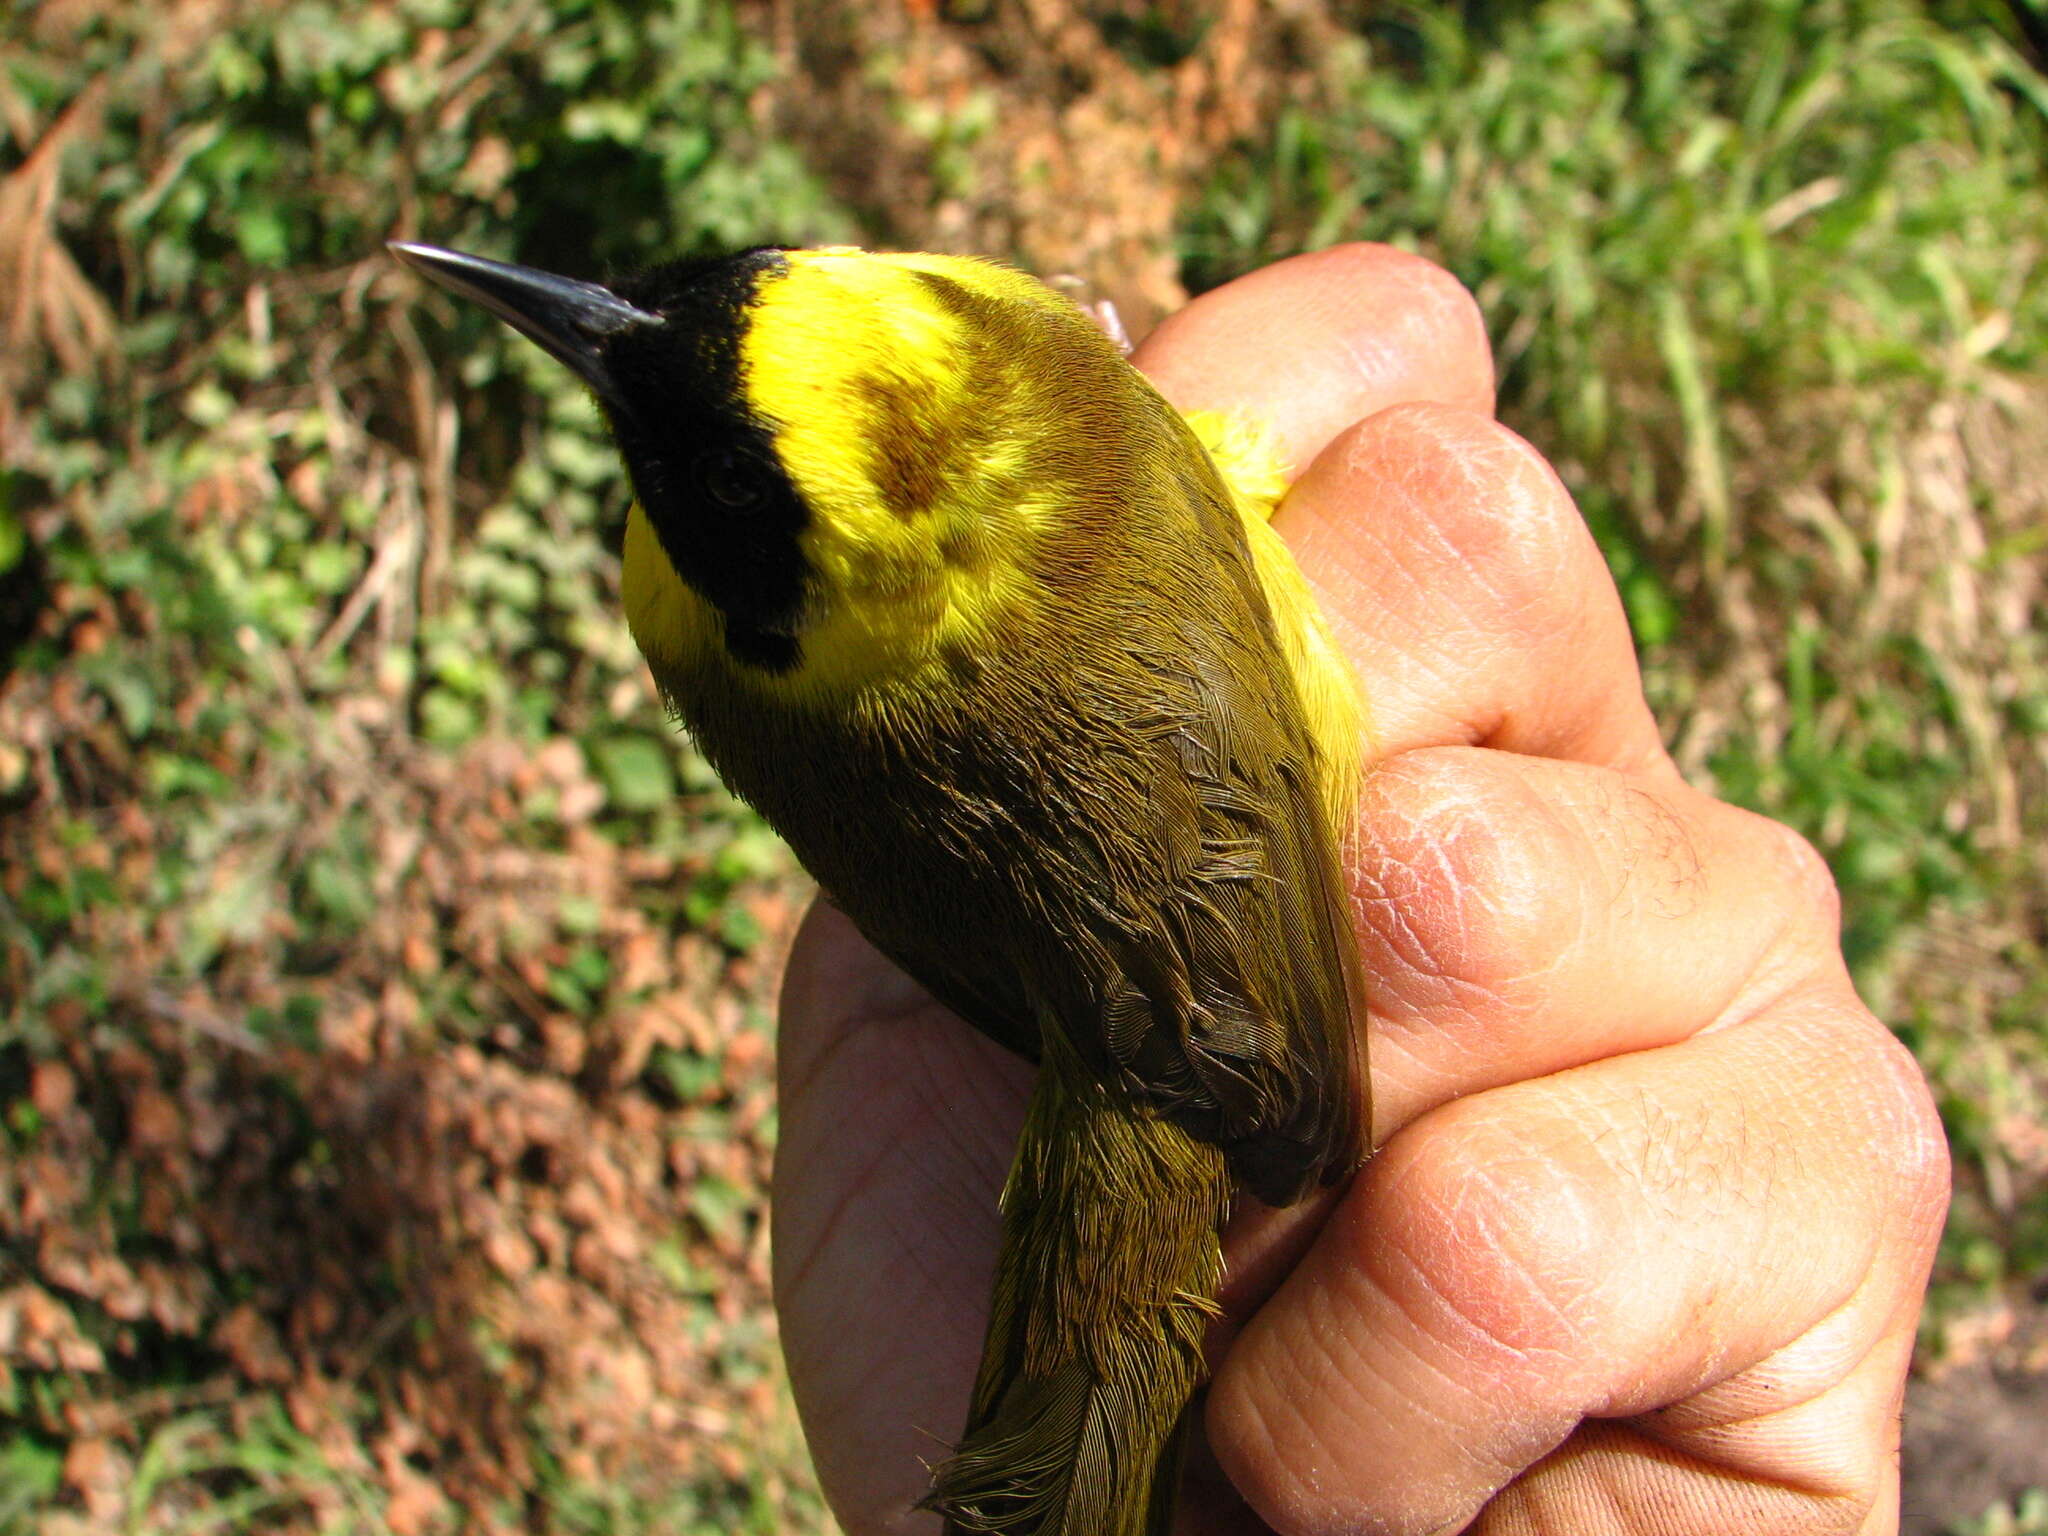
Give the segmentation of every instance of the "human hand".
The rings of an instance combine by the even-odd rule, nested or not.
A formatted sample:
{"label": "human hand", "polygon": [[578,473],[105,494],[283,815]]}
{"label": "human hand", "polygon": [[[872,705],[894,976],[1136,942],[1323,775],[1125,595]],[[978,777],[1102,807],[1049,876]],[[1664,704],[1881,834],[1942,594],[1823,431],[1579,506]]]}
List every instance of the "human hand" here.
{"label": "human hand", "polygon": [[[1565,491],[1534,450],[1491,420],[1491,360],[1472,300],[1438,268],[1385,247],[1352,246],[1283,262],[1204,297],[1164,324],[1133,358],[1180,407],[1233,409],[1274,424],[1302,472],[1277,519],[1347,648],[1372,704],[1376,740],[1349,866],[1366,975],[1377,1154],[1345,1191],[1278,1213],[1245,1198],[1225,1242],[1229,1274],[1181,1527],[1199,1532],[1741,1536],[1895,1529],[1897,1414],[1922,1291],[1949,1190],[1944,1136],[1915,1063],[1855,997],[1839,952],[1836,892],[1818,855],[1791,831],[1687,788],[1660,745],[1613,583]],[[792,1381],[824,1488],[849,1536],[937,1528],[911,1508],[963,1419],[978,1356],[998,1230],[996,1204],[1032,1073],[940,1007],[821,904],[799,935],[784,992],[775,1231],[776,1290]]]}

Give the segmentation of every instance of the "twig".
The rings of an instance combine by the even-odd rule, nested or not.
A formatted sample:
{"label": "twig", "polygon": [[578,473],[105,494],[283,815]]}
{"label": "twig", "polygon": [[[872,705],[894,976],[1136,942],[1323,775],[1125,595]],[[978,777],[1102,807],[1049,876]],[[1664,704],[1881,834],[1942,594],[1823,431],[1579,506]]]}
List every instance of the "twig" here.
{"label": "twig", "polygon": [[417,519],[403,518],[390,536],[381,541],[368,569],[332,623],[306,654],[305,665],[312,670],[322,666],[351,638],[373,606],[416,557],[419,535]]}
{"label": "twig", "polygon": [[145,986],[139,998],[143,1011],[245,1053],[262,1054],[266,1047],[252,1032],[223,1018],[209,1009],[188,1004],[161,987]]}

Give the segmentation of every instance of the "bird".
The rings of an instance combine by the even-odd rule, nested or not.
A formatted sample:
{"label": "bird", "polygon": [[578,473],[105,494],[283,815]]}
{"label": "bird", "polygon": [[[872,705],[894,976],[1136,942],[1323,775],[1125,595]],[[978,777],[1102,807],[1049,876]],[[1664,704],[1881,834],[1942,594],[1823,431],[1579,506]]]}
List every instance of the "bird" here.
{"label": "bird", "polygon": [[732,791],[755,807],[871,943],[961,1017],[1038,1067],[1001,1205],[1001,1238],[984,1348],[962,1432],[922,1501],[961,1536],[1156,1536],[1168,1530],[1222,1272],[1220,1232],[1239,1190],[1279,1207],[1353,1175],[1369,1144],[1363,985],[1342,864],[1370,735],[1366,699],[1269,517],[1286,481],[1269,433],[1253,421],[1176,411],[1075,304],[1011,266],[958,255],[770,246],[662,265],[600,284],[415,242],[392,252],[422,277],[493,312],[574,371],[596,397],[632,488],[620,580],[625,616],[664,701]]}

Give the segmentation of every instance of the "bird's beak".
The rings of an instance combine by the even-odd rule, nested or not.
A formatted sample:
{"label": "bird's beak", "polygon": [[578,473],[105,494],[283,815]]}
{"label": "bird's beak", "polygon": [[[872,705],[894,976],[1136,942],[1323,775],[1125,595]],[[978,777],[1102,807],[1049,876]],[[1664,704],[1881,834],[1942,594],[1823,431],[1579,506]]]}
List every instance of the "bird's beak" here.
{"label": "bird's beak", "polygon": [[600,285],[442,248],[407,242],[389,242],[388,249],[400,261],[435,284],[485,307],[578,373],[603,399],[616,396],[615,382],[606,363],[606,343],[624,332],[666,324],[660,316],[630,304]]}

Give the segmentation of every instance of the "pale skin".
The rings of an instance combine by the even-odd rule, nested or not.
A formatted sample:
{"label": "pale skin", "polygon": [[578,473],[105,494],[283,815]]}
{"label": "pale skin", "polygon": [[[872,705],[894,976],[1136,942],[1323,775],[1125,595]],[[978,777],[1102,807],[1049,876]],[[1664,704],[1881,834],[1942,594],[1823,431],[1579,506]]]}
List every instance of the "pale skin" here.
{"label": "pale skin", "polygon": [[[1199,299],[1152,334],[1134,359],[1177,406],[1242,411],[1275,424],[1301,474],[1277,518],[1372,698],[1375,742],[1349,861],[1356,931],[1368,978],[1375,1157],[1344,1191],[1278,1214],[1243,1196],[1225,1244],[1230,1275],[1180,1521],[1185,1532],[1338,1536],[1809,1536],[1896,1531],[1898,1412],[1919,1306],[1950,1188],[1945,1138],[1916,1064],[1855,996],[1840,953],[1837,896],[1821,858],[1789,829],[1712,799],[1681,781],[1645,702],[1623,610],[1596,547],[1550,466],[1493,418],[1493,363],[1473,300],[1438,267],[1383,246],[1350,246],[1282,262]],[[978,1354],[997,1235],[996,1202],[1032,1072],[934,1003],[822,903],[808,917],[789,963],[781,1033],[781,1146],[775,1184],[776,1290],[792,1379],[825,1491],[849,1536],[937,1531],[912,1505],[964,1412]]]}

